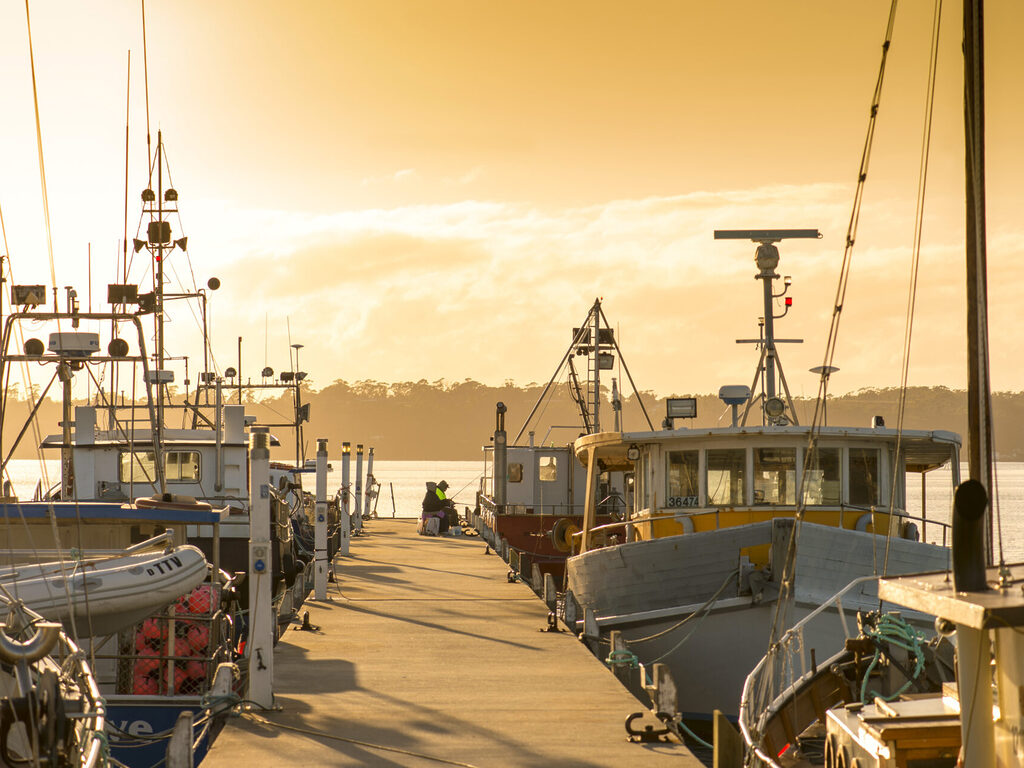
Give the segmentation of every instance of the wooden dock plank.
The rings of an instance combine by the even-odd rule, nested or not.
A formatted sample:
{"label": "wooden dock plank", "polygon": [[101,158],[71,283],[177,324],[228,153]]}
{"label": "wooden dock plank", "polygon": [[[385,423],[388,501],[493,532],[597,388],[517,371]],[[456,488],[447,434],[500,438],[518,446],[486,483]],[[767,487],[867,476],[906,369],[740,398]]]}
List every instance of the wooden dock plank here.
{"label": "wooden dock plank", "polygon": [[528,767],[555,765],[590,768],[669,764],[686,768],[702,764],[679,744],[628,744],[623,724],[628,714],[644,709],[571,634],[539,632],[546,624],[546,607],[523,583],[506,583],[507,566],[495,555],[486,555],[480,538],[429,538],[416,536],[412,520],[381,520],[368,523],[363,535],[352,541],[352,555],[335,560],[339,582],[330,586],[328,602],[306,602],[312,623],[321,627],[319,634],[288,629],[275,653],[275,693],[283,711],[261,714],[267,723],[232,718],[203,764],[211,768],[281,765],[368,766],[407,766],[450,765]]}

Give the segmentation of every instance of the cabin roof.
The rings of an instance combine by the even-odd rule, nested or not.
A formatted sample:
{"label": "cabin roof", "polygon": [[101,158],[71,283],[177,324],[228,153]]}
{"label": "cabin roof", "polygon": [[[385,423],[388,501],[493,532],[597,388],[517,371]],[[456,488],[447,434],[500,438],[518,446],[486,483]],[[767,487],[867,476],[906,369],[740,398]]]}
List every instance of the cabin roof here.
{"label": "cabin roof", "polygon": [[[133,438],[126,437],[126,433],[118,431],[97,431],[93,442],[88,444],[78,444],[74,442],[74,431],[72,435],[72,443],[75,448],[99,448],[126,447],[131,438],[137,448],[152,446],[152,433],[148,429],[139,431],[138,435]],[[216,446],[216,437],[214,432],[209,430],[168,429],[163,432],[164,449],[172,449],[178,447],[201,446]],[[46,436],[40,444],[40,448],[49,449],[63,447],[63,437],[60,433]],[[247,446],[248,442],[233,442],[221,441],[223,446]],[[282,445],[276,436],[270,435],[270,444],[274,446]]]}
{"label": "cabin roof", "polygon": [[[634,444],[642,448],[646,445],[661,444],[665,447],[687,447],[688,443],[708,444],[720,441],[734,442],[737,438],[762,445],[774,441],[779,445],[797,445],[808,438],[811,428],[806,426],[766,427],[749,427],[703,428],[695,429],[683,428],[653,432],[599,433],[581,437],[573,445],[578,458],[585,466],[591,453],[596,455],[605,470],[629,470],[633,464],[626,456],[627,449]],[[901,444],[905,453],[907,469],[917,472],[926,472],[946,464],[950,459],[950,446],[961,446],[961,438],[957,433],[943,430],[903,430]],[[898,433],[896,429],[860,427],[822,427],[819,432],[819,441],[859,443],[871,441],[887,444],[895,443]]]}

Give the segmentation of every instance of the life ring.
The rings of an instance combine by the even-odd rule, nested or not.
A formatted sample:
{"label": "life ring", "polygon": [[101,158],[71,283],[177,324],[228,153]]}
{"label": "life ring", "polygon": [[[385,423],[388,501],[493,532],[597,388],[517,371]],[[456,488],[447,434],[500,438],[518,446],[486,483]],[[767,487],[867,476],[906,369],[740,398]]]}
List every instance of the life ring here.
{"label": "life ring", "polygon": [[573,535],[579,532],[579,528],[570,518],[560,518],[554,525],[551,530],[551,540],[554,547],[557,551],[565,553],[570,552],[572,548],[573,539]]}

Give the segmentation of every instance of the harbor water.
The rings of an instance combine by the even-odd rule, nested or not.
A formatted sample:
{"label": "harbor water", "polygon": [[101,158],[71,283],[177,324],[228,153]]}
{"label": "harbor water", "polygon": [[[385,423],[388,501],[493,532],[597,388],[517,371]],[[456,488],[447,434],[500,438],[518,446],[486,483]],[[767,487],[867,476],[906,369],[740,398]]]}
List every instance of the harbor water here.
{"label": "harbor water", "polygon": [[[381,486],[375,509],[379,517],[409,518],[418,516],[426,482],[446,480],[449,486],[449,497],[454,498],[458,508],[473,507],[483,467],[482,461],[431,461],[423,460],[401,461],[374,458],[374,474]],[[1024,561],[1024,462],[998,462],[996,469],[997,507],[1001,517],[1003,549],[1007,562]],[[926,539],[934,543],[944,544],[942,528],[930,522],[949,523],[951,512],[950,472],[947,467],[927,474],[925,513],[929,524],[924,526]],[[20,499],[30,499],[42,472],[40,462],[35,460],[15,460],[10,463],[10,478]],[[922,510],[922,489],[920,484],[911,483],[907,489],[908,513],[920,517]],[[333,494],[341,484],[341,460],[332,456],[328,485],[329,493]],[[45,471],[51,485],[59,480],[60,462],[47,459]],[[961,477],[967,477],[967,466],[962,464]],[[306,490],[312,490],[314,485],[311,478]]]}

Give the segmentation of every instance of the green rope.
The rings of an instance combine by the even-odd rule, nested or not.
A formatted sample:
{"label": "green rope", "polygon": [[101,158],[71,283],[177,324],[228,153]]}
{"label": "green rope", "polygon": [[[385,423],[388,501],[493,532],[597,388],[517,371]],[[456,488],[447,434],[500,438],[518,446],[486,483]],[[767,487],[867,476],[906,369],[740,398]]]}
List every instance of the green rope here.
{"label": "green rope", "polygon": [[[873,657],[864,675],[861,687],[861,703],[868,704],[877,697],[887,701],[892,701],[910,688],[924,670],[925,656],[922,645],[926,638],[906,621],[891,614],[881,614],[874,627],[865,627],[863,633],[875,641],[876,649]],[[910,679],[896,691],[888,696],[884,696],[873,690],[869,692],[868,687],[871,673],[879,663],[883,644],[896,646],[914,655],[915,663]]]}
{"label": "green rope", "polygon": [[637,655],[628,650],[612,650],[605,660],[606,665],[611,666],[619,664],[628,664],[630,669],[635,669],[639,668],[639,661]]}

